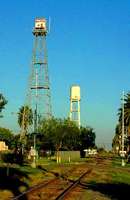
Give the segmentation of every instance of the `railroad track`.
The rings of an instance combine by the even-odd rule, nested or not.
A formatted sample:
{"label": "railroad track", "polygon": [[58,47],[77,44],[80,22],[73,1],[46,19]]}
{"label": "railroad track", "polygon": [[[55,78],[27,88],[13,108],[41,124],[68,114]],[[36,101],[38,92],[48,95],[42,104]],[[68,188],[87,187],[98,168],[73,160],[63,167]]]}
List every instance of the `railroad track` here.
{"label": "railroad track", "polygon": [[57,196],[55,200],[63,200],[73,189],[77,187],[77,185],[79,185],[82,178],[83,178],[93,170],[90,169],[88,170],[84,173],[75,181],[68,187],[60,194]]}
{"label": "railroad track", "polygon": [[51,185],[53,184],[60,179],[62,179],[69,182],[70,181],[71,183],[71,180],[68,179],[68,175],[72,173],[74,170],[75,172],[76,167],[74,167],[69,170],[64,170],[64,173],[60,174],[57,174],[59,173],[53,171],[49,171],[45,169],[42,169],[41,165],[39,168],[39,169],[43,170],[43,171],[51,174],[55,176],[56,177],[48,181],[44,181],[31,187],[27,190],[16,196],[11,199],[14,200],[21,200],[29,194],[36,191]]}
{"label": "railroad track", "polygon": [[[57,200],[61,200],[62,199],[79,184],[82,178],[89,174],[91,170],[89,168],[88,170],[81,174],[81,171],[80,173],[80,177],[78,173],[79,178],[74,181],[75,180],[69,179],[68,180],[67,173],[65,176],[63,175],[58,176],[50,180],[34,186],[29,189],[28,190],[13,198],[12,200],[18,200],[29,199],[33,200],[37,199],[37,195],[38,197],[39,195],[40,199],[44,199],[44,197],[49,196],[46,199],[52,198]],[[71,173],[72,172],[72,168],[70,171],[67,172]],[[58,196],[55,195],[59,194],[58,195]],[[76,176],[77,178],[77,173]],[[54,193],[53,191],[54,189]]]}
{"label": "railroad track", "polygon": [[32,187],[26,191],[17,196],[12,199],[13,200],[22,200],[23,198],[24,197],[28,194],[37,190],[45,187],[49,185],[54,183],[58,178],[53,178],[55,179],[51,179],[50,181],[39,184],[36,185]]}
{"label": "railroad track", "polygon": [[55,177],[48,181],[45,181],[28,189],[28,190],[13,198],[11,199],[14,200],[21,200],[25,199],[32,200],[38,199],[51,200],[51,199],[60,200],[64,199],[66,197],[70,197],[75,193],[79,191],[79,195],[82,193],[81,188],[81,179],[82,179],[86,176],[91,173],[92,169],[98,164],[98,165],[103,164],[104,166],[104,159],[99,157],[95,158],[96,161],[94,165],[93,166],[93,161],[91,166],[91,163],[86,171],[86,168],[87,166],[83,164],[84,165],[77,165],[69,170],[63,170],[63,173],[60,174],[54,171],[49,171],[43,168],[43,171],[48,173],[48,172],[54,175]]}

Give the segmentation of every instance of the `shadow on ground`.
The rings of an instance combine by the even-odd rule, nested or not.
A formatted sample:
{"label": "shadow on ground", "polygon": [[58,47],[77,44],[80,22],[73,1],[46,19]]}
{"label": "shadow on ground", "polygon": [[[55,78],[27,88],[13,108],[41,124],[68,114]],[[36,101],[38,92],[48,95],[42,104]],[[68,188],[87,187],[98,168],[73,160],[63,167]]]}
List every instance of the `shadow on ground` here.
{"label": "shadow on ground", "polygon": [[45,173],[49,173],[52,174],[56,177],[59,177],[61,175],[59,173],[48,170],[44,168],[40,165],[36,166],[39,167],[37,168],[41,170]]}
{"label": "shadow on ground", "polygon": [[[25,187],[25,189],[28,189],[28,184],[23,181],[21,180],[25,178],[28,179],[29,179],[27,173],[25,172],[20,171],[20,169],[15,169],[17,168],[10,167],[9,171],[9,175],[7,177],[7,168],[5,167],[0,167],[0,190],[8,190],[12,192],[14,196],[16,196],[21,194],[20,189],[20,187]],[[27,200],[26,196],[25,198],[24,196],[23,200]]]}
{"label": "shadow on ground", "polygon": [[58,173],[58,172],[51,171],[46,169],[39,165],[38,168],[39,169],[43,171],[43,173],[47,173],[46,172],[51,174],[58,178],[63,178],[61,179],[67,180],[71,182],[75,182],[73,180],[69,179],[67,175]]}
{"label": "shadow on ground", "polygon": [[130,185],[122,183],[99,183],[85,184],[81,183],[81,185],[85,190],[85,188],[88,189],[99,192],[110,198],[114,200],[129,200],[130,198]]}

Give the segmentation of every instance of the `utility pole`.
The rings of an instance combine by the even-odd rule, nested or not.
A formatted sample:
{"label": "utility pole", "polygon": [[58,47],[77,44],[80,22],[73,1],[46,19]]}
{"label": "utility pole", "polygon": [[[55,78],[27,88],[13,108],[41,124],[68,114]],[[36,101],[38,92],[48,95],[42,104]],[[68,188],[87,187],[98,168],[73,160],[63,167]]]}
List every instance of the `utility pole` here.
{"label": "utility pole", "polygon": [[124,166],[125,166],[125,161],[124,160],[125,156],[124,147],[124,134],[125,136],[124,129],[124,92],[123,90],[122,99],[122,150],[121,148],[122,154],[121,152],[122,160],[121,165]]}
{"label": "utility pole", "polygon": [[32,167],[35,168],[36,168],[36,137],[38,124],[37,118],[38,120],[37,116],[38,117],[37,113],[38,115],[37,111],[37,107],[38,93],[38,73],[36,68],[36,70],[35,77],[36,75],[35,82],[36,80],[35,85],[36,89],[35,92],[35,96],[36,100],[35,101],[36,105],[34,106],[36,106],[34,112],[34,139],[33,137],[34,141],[33,141],[34,143],[33,146],[34,144],[33,149],[34,150],[33,153],[34,151],[33,160]]}
{"label": "utility pole", "polygon": [[37,129],[38,123],[37,118],[38,120],[37,116],[38,118],[37,113],[37,105],[36,103],[36,108],[34,114],[34,139],[33,137],[34,141],[34,145],[33,143],[34,147],[33,145],[34,152],[33,161],[33,165],[32,163],[33,168],[36,168],[36,141]]}

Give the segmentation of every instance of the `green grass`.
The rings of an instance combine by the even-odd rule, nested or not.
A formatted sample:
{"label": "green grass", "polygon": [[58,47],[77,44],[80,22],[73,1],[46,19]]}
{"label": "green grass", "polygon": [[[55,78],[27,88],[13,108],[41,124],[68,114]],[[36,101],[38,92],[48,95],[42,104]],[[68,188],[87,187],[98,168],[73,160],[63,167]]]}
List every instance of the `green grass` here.
{"label": "green grass", "polygon": [[110,171],[112,178],[112,182],[122,183],[129,184],[130,184],[130,164],[126,162],[125,166],[123,168],[121,165],[121,158],[115,158],[112,163],[111,169]]}
{"label": "green grass", "polygon": [[112,175],[112,182],[122,183],[129,184],[130,184],[130,173],[125,171],[123,172],[113,172]]}
{"label": "green grass", "polygon": [[[81,164],[81,169],[85,162],[86,164],[86,168],[89,167],[93,167],[92,174],[91,173],[89,178],[89,175],[86,180],[86,183],[88,183],[92,186],[97,186],[101,184],[108,185],[115,184],[113,185],[121,184],[125,184],[130,185],[130,164],[126,164],[123,168],[121,165],[121,159],[117,157],[112,160],[106,159],[108,158],[104,159],[106,163],[101,163],[101,165],[99,161],[99,165],[98,167],[96,162],[94,158],[89,157],[87,158],[83,158],[77,159],[74,161],[70,163],[65,162],[61,162],[61,164],[57,164],[55,160],[53,159],[41,158],[37,160],[37,165],[41,165],[41,169],[37,168],[33,168],[29,165],[20,166],[18,165],[12,165],[11,168],[18,170],[24,174],[28,175],[28,177],[25,176],[21,177],[19,176],[20,180],[27,183],[29,187],[38,183],[44,180],[54,177],[54,172],[58,173],[60,175],[65,173],[74,167],[75,165],[77,169],[77,165],[74,164]],[[76,179],[76,175],[70,175],[69,178]],[[90,192],[90,197],[92,194],[92,189],[91,192],[89,190],[87,194]],[[0,166],[4,166],[1,162]],[[2,195],[3,194],[1,190],[0,195]],[[24,188],[20,189],[24,191]]]}

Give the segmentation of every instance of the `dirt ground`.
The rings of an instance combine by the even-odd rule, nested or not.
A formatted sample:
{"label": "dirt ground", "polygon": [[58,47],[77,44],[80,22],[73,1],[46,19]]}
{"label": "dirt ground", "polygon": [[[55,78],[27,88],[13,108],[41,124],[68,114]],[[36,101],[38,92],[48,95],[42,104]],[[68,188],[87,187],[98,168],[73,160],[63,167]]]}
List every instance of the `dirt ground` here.
{"label": "dirt ground", "polygon": [[87,159],[83,162],[67,164],[47,166],[42,165],[42,167],[38,170],[27,171],[26,173],[15,169],[9,177],[3,177],[3,185],[2,182],[2,178],[0,181],[0,200],[7,200],[12,199],[11,197],[19,195],[23,191],[28,189],[29,187],[42,182],[46,182],[53,179],[52,183],[45,188],[41,188],[36,191],[24,196],[23,200],[48,200],[55,199],[71,182],[76,180],[82,173],[91,168],[90,172],[81,180],[77,187],[72,190],[65,198],[65,200],[107,200],[111,199],[116,200],[127,200],[129,195],[130,187],[130,165],[127,164],[125,167],[121,167],[120,159],[114,159],[106,157],[97,157],[95,158],[91,158]]}

